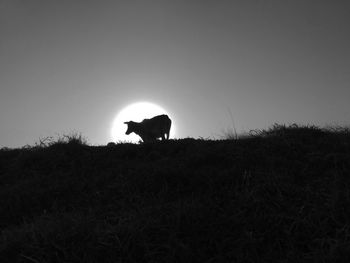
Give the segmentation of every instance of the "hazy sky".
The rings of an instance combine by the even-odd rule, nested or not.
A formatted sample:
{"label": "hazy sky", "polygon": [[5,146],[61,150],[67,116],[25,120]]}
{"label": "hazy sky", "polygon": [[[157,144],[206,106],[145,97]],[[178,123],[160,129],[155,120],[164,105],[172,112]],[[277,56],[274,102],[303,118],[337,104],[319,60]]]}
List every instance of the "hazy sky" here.
{"label": "hazy sky", "polygon": [[238,131],[270,127],[274,123],[294,123],[324,125],[330,124],[349,125],[350,112],[350,0],[211,0],[138,0],[0,0],[0,146],[15,147],[33,143],[42,137],[74,131],[81,132],[91,144],[104,144],[111,140],[110,133],[111,125],[117,113],[128,104],[139,101],[149,101],[160,105],[176,118],[177,138],[188,137],[219,138],[227,128],[232,127],[231,112]]}

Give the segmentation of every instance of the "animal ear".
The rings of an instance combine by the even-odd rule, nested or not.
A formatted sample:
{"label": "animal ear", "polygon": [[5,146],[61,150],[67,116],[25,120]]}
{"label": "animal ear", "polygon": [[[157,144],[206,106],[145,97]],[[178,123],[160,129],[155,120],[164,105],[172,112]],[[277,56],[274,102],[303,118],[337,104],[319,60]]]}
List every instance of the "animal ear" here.
{"label": "animal ear", "polygon": [[124,124],[129,124],[129,122],[124,122]]}

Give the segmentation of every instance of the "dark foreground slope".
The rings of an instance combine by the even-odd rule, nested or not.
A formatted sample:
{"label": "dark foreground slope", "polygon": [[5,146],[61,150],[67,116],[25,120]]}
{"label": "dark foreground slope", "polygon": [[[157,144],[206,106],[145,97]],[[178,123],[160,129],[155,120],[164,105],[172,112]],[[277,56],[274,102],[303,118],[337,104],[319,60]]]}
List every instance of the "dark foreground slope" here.
{"label": "dark foreground slope", "polygon": [[279,126],[250,138],[235,140],[214,141],[187,139],[140,145],[120,144],[113,147],[90,147],[73,140],[69,143],[55,143],[49,146],[0,151],[0,262],[216,262],[350,262],[350,133],[346,130],[324,131],[314,128],[283,127]]}

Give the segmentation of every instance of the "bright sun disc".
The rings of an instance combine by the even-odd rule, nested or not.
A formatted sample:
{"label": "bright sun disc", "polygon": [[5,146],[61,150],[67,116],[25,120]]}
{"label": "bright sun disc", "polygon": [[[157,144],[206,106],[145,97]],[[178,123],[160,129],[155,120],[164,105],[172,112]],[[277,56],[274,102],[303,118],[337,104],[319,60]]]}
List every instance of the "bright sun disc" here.
{"label": "bright sun disc", "polygon": [[131,104],[121,110],[117,115],[113,122],[111,132],[111,137],[114,142],[138,142],[142,139],[138,135],[131,133],[130,135],[126,135],[127,125],[123,122],[130,121],[140,122],[144,119],[148,119],[153,117],[157,115],[166,114],[172,119],[172,124],[170,132],[170,137],[173,138],[175,133],[175,129],[174,122],[171,115],[166,110],[159,106],[155,104],[148,102],[140,102]]}

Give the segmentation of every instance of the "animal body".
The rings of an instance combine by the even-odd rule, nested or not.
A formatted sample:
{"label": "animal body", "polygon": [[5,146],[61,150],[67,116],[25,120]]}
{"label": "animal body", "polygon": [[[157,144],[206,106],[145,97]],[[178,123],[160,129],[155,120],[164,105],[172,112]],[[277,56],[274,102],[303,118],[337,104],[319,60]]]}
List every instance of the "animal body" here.
{"label": "animal body", "polygon": [[133,132],[139,136],[140,136],[143,141],[144,142],[148,142],[155,141],[159,138],[162,138],[162,140],[169,139],[170,130],[171,126],[171,119],[167,116],[169,115],[159,115],[149,119],[145,119],[141,122],[135,122],[133,121],[123,122],[128,125],[128,127],[126,133],[128,135]]}

